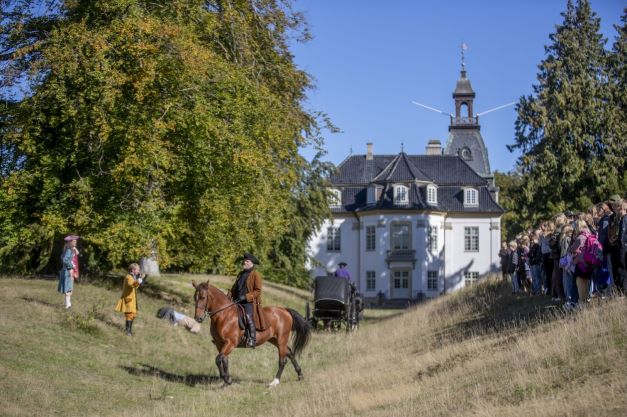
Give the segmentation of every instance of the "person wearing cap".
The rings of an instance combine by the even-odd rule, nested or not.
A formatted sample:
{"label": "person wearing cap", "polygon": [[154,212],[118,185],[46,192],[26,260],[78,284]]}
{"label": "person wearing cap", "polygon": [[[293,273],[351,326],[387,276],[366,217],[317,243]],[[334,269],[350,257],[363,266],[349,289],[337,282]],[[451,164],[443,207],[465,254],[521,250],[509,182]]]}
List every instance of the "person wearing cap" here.
{"label": "person wearing cap", "polygon": [[79,275],[78,268],[78,256],[79,252],[76,247],[79,237],[75,235],[69,235],[64,238],[65,243],[63,249],[61,257],[62,263],[61,269],[59,273],[58,292],[64,294],[65,302],[65,308],[67,309],[71,308],[71,298],[73,290],[73,282],[78,279]]}
{"label": "person wearing cap", "polygon": [[347,268],[347,263],[345,262],[342,262],[338,263],[338,268],[335,272],[333,276],[347,279],[350,282],[352,279],[351,275]]}
{"label": "person wearing cap", "polygon": [[256,346],[256,329],[263,331],[268,327],[267,322],[263,313],[261,298],[262,286],[262,275],[255,269],[255,265],[259,265],[258,259],[253,255],[245,252],[243,262],[243,269],[239,273],[231,289],[227,294],[235,302],[240,304],[244,307],[247,317],[246,323],[248,334],[247,346],[253,348]]}
{"label": "person wearing cap", "polygon": [[137,317],[138,308],[137,297],[137,288],[145,281],[146,275],[141,273],[140,266],[136,263],[130,263],[128,270],[129,272],[126,276],[123,282],[122,296],[118,301],[115,308],[115,311],[124,313],[125,317],[125,334],[128,336],[132,336],[132,327],[134,319]]}

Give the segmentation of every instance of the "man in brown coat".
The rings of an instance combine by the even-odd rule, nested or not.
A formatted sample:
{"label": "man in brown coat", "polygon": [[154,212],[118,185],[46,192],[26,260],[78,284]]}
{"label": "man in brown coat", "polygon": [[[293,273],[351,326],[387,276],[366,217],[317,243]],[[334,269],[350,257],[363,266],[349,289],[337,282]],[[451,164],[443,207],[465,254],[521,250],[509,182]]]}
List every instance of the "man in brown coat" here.
{"label": "man in brown coat", "polygon": [[262,278],[261,274],[255,270],[255,265],[260,264],[255,256],[249,253],[244,253],[243,269],[238,275],[236,280],[231,289],[229,294],[234,301],[243,305],[247,315],[247,328],[249,336],[247,343],[247,347],[255,347],[256,343],[256,328],[263,332],[268,326],[263,311],[261,302]]}

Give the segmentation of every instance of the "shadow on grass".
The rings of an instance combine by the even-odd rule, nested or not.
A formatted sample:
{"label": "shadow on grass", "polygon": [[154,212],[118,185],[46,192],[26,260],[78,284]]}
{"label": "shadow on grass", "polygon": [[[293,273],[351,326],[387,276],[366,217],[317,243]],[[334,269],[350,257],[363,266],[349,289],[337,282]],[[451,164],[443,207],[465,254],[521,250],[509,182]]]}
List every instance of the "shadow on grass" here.
{"label": "shadow on grass", "polygon": [[157,377],[166,381],[184,384],[188,386],[193,387],[200,384],[205,385],[219,382],[222,380],[217,376],[203,375],[197,374],[177,375],[146,364],[141,364],[141,367],[119,366],[131,375]]}
{"label": "shadow on grass", "polygon": [[[550,322],[562,317],[564,312],[559,305],[551,301],[551,297],[544,295],[537,295],[533,296],[518,294],[512,294],[510,284],[500,281],[491,281],[480,284],[478,288],[462,293],[437,309],[433,314],[456,314],[456,310],[464,309],[468,318],[457,322],[453,325],[441,328],[436,334],[437,343],[441,345],[454,341],[462,341],[480,335],[493,334],[516,328],[532,328],[544,323]],[[466,311],[470,305],[470,312]]]}
{"label": "shadow on grass", "polygon": [[21,299],[27,302],[39,304],[44,306],[56,308],[59,307],[59,304],[55,304],[45,301],[33,298],[33,297],[26,296],[22,296]]}

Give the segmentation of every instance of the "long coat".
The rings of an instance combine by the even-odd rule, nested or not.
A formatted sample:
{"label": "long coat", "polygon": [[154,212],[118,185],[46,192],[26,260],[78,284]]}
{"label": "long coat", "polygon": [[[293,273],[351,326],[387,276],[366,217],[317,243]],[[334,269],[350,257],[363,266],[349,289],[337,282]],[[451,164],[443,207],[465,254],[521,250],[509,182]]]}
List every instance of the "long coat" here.
{"label": "long coat", "polygon": [[67,248],[64,252],[62,258],[62,267],[59,273],[58,292],[61,293],[67,293],[73,291],[73,278],[72,273],[74,269],[73,259],[74,255],[74,251],[70,248]]}
{"label": "long coat", "polygon": [[119,299],[115,308],[115,311],[125,313],[135,313],[138,311],[137,302],[137,289],[140,285],[139,281],[135,280],[132,274],[128,274],[125,278],[123,284],[123,289],[121,298]]}
{"label": "long coat", "polygon": [[[258,271],[252,269],[246,281],[247,292],[246,297],[247,302],[252,303],[253,307],[253,319],[257,330],[265,330],[268,326],[267,321],[263,312],[261,297],[262,281],[263,281],[262,276]],[[228,294],[230,298],[234,292],[235,294],[237,283],[237,278],[231,290]],[[238,274],[238,280],[243,272],[243,271]]]}

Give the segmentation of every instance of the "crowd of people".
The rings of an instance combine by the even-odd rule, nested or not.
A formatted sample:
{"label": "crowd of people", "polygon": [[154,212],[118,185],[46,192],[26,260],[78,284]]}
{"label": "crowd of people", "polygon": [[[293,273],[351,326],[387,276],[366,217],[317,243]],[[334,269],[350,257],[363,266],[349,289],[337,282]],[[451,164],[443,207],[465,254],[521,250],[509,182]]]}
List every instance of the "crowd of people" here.
{"label": "crowd of people", "polygon": [[602,298],[614,296],[624,297],[627,290],[627,200],[613,194],[609,199],[592,206],[585,213],[564,212],[540,223],[538,227],[520,234],[512,241],[503,243],[499,253],[503,279],[511,281],[513,294],[526,293],[532,295],[550,295],[553,301],[562,303],[567,310],[582,306],[592,298],[597,297]]}

